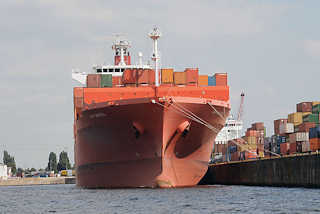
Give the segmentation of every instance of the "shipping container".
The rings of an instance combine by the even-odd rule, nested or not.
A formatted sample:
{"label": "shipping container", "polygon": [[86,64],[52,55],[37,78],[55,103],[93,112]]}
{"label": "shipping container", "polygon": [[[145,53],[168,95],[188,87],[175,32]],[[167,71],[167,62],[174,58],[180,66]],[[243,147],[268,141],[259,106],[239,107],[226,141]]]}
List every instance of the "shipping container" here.
{"label": "shipping container", "polygon": [[88,74],[87,77],[87,87],[90,88],[100,88],[101,86],[101,74]]}
{"label": "shipping container", "polygon": [[296,106],[297,113],[298,112],[311,112],[312,110],[312,102],[301,102],[300,104],[299,102]]}
{"label": "shipping container", "polygon": [[113,87],[118,87],[123,85],[122,82],[122,76],[112,76],[112,83]]}
{"label": "shipping container", "polygon": [[101,74],[101,88],[108,87],[112,87],[112,74]]}
{"label": "shipping container", "polygon": [[167,68],[165,69],[161,69],[161,83],[164,84],[173,84],[174,80],[173,81],[173,76],[174,70],[171,68]]}
{"label": "shipping container", "polygon": [[304,142],[296,142],[296,152],[298,153],[302,153],[302,143]]}
{"label": "shipping container", "polygon": [[275,135],[279,135],[280,133],[280,124],[285,124],[287,123],[287,119],[277,119],[279,120],[274,120],[274,133]]}
{"label": "shipping container", "polygon": [[248,129],[245,134],[245,136],[249,137],[247,136],[253,136],[258,137],[258,131],[250,129]]}
{"label": "shipping container", "polygon": [[208,75],[199,75],[198,80],[198,86],[208,86]]}
{"label": "shipping container", "polygon": [[184,72],[174,72],[174,84],[177,85],[185,85],[186,83],[186,73]]}
{"label": "shipping container", "polygon": [[285,142],[287,141],[285,136],[277,136],[277,144],[279,145],[283,143],[287,143]]}
{"label": "shipping container", "polygon": [[305,116],[303,116],[303,122],[310,122],[317,123],[318,125],[319,121],[319,114],[317,113],[312,113],[314,114],[309,114]]}
{"label": "shipping container", "polygon": [[300,125],[303,121],[303,113],[301,112],[295,112],[297,113],[292,113],[288,115],[288,123],[293,123],[295,125]]}
{"label": "shipping container", "polygon": [[281,125],[280,123],[279,133],[282,134],[286,134],[293,133],[294,131],[294,124],[292,123],[282,123]]}
{"label": "shipping container", "polygon": [[312,113],[317,114],[319,114],[320,112],[320,104],[318,104],[313,106],[312,107]]}
{"label": "shipping container", "polygon": [[312,103],[312,107],[313,106],[320,104],[320,101],[313,101]]}
{"label": "shipping container", "polygon": [[227,86],[227,73],[217,73],[215,74],[216,86]]}
{"label": "shipping container", "polygon": [[309,133],[307,132],[299,132],[295,133],[289,134],[289,142],[292,143],[297,142],[308,141],[309,139]]}
{"label": "shipping container", "polygon": [[137,84],[137,74],[138,70],[136,69],[125,69],[124,73],[123,71],[122,80],[123,84],[127,85],[128,84]]}
{"label": "shipping container", "polygon": [[185,71],[186,78],[186,82],[189,86],[189,84],[194,85],[196,85],[198,83],[199,69],[197,68],[186,68]]}
{"label": "shipping container", "polygon": [[290,149],[289,147],[290,154],[294,154],[297,153],[297,143],[295,142],[293,143],[289,143],[290,145]]}
{"label": "shipping container", "polygon": [[306,141],[301,143],[302,152],[309,152],[310,150],[310,145],[309,141]]}
{"label": "shipping container", "polygon": [[309,140],[310,144],[310,151],[313,151],[314,152],[320,149],[320,138],[313,138]]}
{"label": "shipping container", "polygon": [[256,130],[264,130],[264,123],[262,122],[256,122],[258,123],[253,123],[252,126],[253,129]]}
{"label": "shipping container", "polygon": [[311,128],[309,130],[309,139],[316,138],[320,138],[320,126],[315,126],[317,127]]}
{"label": "shipping container", "polygon": [[288,143],[284,143],[280,144],[280,151],[282,155],[286,155],[290,154],[290,144]]}
{"label": "shipping container", "polygon": [[316,127],[316,123],[312,122],[305,122],[301,124],[298,126],[298,131],[303,132],[309,132],[309,129],[312,128]]}
{"label": "shipping container", "polygon": [[257,137],[255,136],[246,136],[242,138],[244,139],[243,140],[246,142],[248,143],[246,144],[257,144]]}
{"label": "shipping container", "polygon": [[216,83],[215,76],[208,76],[208,86],[216,86]]}

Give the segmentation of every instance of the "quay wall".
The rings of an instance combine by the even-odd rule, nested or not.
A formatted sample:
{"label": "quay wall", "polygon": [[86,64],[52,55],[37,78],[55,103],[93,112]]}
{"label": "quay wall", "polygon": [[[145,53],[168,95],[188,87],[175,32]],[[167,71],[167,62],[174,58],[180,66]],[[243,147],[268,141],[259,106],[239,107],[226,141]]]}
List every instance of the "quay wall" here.
{"label": "quay wall", "polygon": [[277,158],[267,158],[259,160],[252,160],[210,165],[206,174],[199,184],[211,185],[209,184],[239,185],[273,186],[302,187],[320,188],[320,154],[306,154],[302,155],[294,155]]}
{"label": "quay wall", "polygon": [[5,180],[0,180],[0,186],[15,186],[34,185],[42,185],[61,184],[75,184],[76,182],[75,177],[50,177],[46,178],[12,178]]}

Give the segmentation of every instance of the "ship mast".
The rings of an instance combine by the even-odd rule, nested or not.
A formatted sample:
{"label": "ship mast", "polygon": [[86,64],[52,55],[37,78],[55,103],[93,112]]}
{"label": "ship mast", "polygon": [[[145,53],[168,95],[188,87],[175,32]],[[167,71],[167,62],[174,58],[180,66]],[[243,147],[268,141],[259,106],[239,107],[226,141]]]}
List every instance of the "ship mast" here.
{"label": "ship mast", "polygon": [[155,85],[158,86],[159,86],[159,78],[160,76],[159,71],[158,64],[160,57],[158,54],[157,40],[160,38],[161,34],[161,33],[157,27],[156,27],[149,33],[149,37],[153,40],[153,50],[152,59],[155,63],[154,68],[155,66]]}

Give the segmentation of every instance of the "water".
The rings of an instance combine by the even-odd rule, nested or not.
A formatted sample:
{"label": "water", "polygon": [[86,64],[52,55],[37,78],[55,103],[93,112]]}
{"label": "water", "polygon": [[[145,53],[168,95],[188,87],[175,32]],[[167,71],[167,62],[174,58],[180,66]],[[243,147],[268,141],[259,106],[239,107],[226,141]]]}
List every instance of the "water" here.
{"label": "water", "polygon": [[87,214],[94,213],[162,213],[166,214],[173,213],[179,214],[180,213],[247,213],[320,213],[320,189],[292,188],[251,187],[241,186],[210,186],[189,188],[169,189],[133,189],[91,190],[81,189],[73,185],[46,185],[43,186],[0,187],[0,213],[83,213]]}

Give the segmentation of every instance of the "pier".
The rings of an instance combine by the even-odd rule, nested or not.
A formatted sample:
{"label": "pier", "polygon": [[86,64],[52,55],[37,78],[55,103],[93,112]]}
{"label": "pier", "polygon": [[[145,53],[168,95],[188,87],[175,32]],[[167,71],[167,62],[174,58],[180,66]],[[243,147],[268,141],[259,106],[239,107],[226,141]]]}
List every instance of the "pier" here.
{"label": "pier", "polygon": [[289,156],[267,158],[252,160],[230,162],[210,165],[206,174],[199,184],[209,185],[213,184],[234,185],[243,185],[266,186],[297,187],[303,187],[320,188],[320,153],[304,153],[306,154],[287,155]]}

